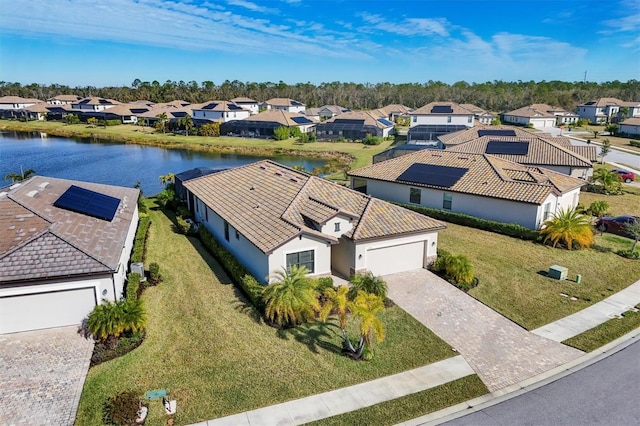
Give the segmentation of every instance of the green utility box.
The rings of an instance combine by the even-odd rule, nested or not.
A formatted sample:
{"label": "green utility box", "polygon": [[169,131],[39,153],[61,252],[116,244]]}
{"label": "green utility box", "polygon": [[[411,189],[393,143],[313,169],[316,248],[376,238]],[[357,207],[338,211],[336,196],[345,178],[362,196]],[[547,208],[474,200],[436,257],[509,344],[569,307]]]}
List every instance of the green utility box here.
{"label": "green utility box", "polygon": [[568,277],[568,268],[557,265],[554,265],[549,268],[548,276],[555,279],[560,280],[566,280]]}

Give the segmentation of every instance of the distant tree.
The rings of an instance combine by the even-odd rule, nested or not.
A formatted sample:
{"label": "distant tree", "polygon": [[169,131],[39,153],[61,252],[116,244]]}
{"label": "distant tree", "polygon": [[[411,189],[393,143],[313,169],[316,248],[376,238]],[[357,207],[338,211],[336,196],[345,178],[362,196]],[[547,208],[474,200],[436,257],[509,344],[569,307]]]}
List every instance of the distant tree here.
{"label": "distant tree", "polygon": [[618,118],[621,120],[623,120],[629,116],[629,108],[627,107],[621,107],[618,112]]}
{"label": "distant tree", "polygon": [[190,131],[194,126],[194,123],[191,116],[187,113],[185,116],[179,119],[178,124],[180,127],[184,128],[185,132],[185,135],[188,136]]}
{"label": "distant tree", "polygon": [[166,127],[166,125],[168,121],[168,116],[166,112],[161,112],[163,113],[158,114],[154,117],[158,118],[158,120],[156,123],[156,129],[162,131],[162,133],[165,133]]}
{"label": "distant tree", "polygon": [[8,174],[5,176],[5,180],[11,180],[13,184],[14,183],[23,181],[29,178],[36,173],[34,169],[26,169],[28,170],[21,171],[21,174],[13,173]]}
{"label": "distant tree", "polygon": [[67,114],[64,119],[66,124],[76,124],[80,123],[80,120],[78,116],[73,114]]}
{"label": "distant tree", "polygon": [[594,242],[594,237],[591,223],[591,219],[587,216],[580,214],[574,209],[561,209],[550,219],[543,222],[543,229],[539,232],[545,237],[544,242],[551,240],[554,248],[560,243],[564,243],[570,251],[573,247],[574,242],[581,248],[591,246]]}
{"label": "distant tree", "polygon": [[159,176],[159,178],[162,184],[165,185],[174,183],[175,179],[175,174],[173,173],[167,173],[169,174]]}
{"label": "distant tree", "polygon": [[500,119],[497,115],[491,122],[490,124],[493,126],[500,126],[502,124]]}
{"label": "distant tree", "polygon": [[601,146],[600,152],[601,158],[601,165],[602,163],[603,165],[605,156],[611,151],[611,143],[609,139],[605,138],[602,143]]}
{"label": "distant tree", "polygon": [[87,124],[92,125],[96,125],[98,121],[99,120],[95,117],[89,117],[87,120]]}
{"label": "distant tree", "polygon": [[597,139],[599,134],[602,133],[599,130],[595,129],[589,129],[589,130],[593,135],[595,140],[596,139]]}

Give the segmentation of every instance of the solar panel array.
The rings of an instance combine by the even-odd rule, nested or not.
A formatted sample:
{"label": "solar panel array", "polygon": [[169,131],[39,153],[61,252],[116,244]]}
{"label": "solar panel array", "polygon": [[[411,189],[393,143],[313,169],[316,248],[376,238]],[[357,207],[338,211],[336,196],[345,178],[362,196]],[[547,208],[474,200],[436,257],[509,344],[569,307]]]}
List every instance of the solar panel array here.
{"label": "solar panel array", "polygon": [[396,180],[397,181],[435,186],[449,188],[457,183],[460,179],[468,170],[467,168],[452,167],[428,164],[415,163],[405,170]]}
{"label": "solar panel array", "polygon": [[394,126],[394,124],[390,121],[384,118],[379,118],[377,121],[387,126]]}
{"label": "solar panel array", "polygon": [[291,120],[298,124],[309,124],[313,123],[313,121],[305,117],[292,117]]}
{"label": "solar panel array", "polygon": [[108,221],[112,220],[120,203],[120,199],[106,195],[73,185],[72,185],[54,202],[54,206],[60,208]]}
{"label": "solar panel array", "polygon": [[487,143],[485,150],[485,154],[492,154],[515,155],[527,155],[529,148],[529,142],[513,142],[492,140]]}
{"label": "solar panel array", "polygon": [[515,130],[511,129],[480,129],[482,130],[478,130],[478,135],[479,137],[488,136],[500,136],[511,137],[516,136]]}
{"label": "solar panel array", "polygon": [[296,101],[291,101],[291,106],[302,106],[304,105],[300,102]]}
{"label": "solar panel array", "polygon": [[244,110],[240,106],[230,103],[227,105],[229,110],[233,111]]}
{"label": "solar panel array", "polygon": [[431,113],[453,113],[453,109],[448,105],[436,105],[431,109]]}
{"label": "solar panel array", "polygon": [[210,103],[202,107],[203,110],[209,110],[213,109],[217,107],[218,103]]}

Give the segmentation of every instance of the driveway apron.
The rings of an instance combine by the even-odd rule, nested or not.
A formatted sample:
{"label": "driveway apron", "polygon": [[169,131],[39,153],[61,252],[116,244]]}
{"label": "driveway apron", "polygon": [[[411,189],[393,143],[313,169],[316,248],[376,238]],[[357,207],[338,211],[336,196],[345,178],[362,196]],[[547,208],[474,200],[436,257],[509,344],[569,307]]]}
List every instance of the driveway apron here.
{"label": "driveway apron", "polygon": [[384,277],[388,285],[390,299],[449,344],[464,357],[492,393],[525,380],[561,365],[580,356],[583,352],[529,332],[427,270],[422,269],[389,275]]}
{"label": "driveway apron", "polygon": [[73,425],[84,382],[88,369],[93,347],[93,341],[84,339],[77,332],[77,327],[73,326],[46,330],[0,335],[0,399],[2,407],[0,409],[0,425]]}

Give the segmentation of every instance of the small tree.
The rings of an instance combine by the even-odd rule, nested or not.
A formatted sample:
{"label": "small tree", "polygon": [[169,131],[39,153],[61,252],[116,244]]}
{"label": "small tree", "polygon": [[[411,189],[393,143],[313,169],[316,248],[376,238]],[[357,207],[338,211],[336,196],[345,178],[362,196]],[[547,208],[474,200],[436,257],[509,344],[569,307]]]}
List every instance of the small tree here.
{"label": "small tree", "polygon": [[180,127],[184,128],[185,132],[185,135],[188,136],[190,131],[194,126],[194,123],[191,116],[187,113],[185,116],[179,119],[178,124]]}
{"label": "small tree", "polygon": [[574,242],[581,248],[591,246],[594,242],[594,237],[590,218],[584,215],[579,214],[575,209],[560,209],[552,218],[545,221],[543,225],[544,226],[540,233],[545,237],[543,241],[552,240],[554,249],[559,242],[565,243],[567,248],[571,250]]}
{"label": "small tree", "polygon": [[605,193],[608,194],[616,194],[620,193],[622,185],[620,176],[618,174],[611,171],[603,167],[599,167],[594,170],[593,177],[593,181],[598,184],[601,184]]}
{"label": "small tree", "polygon": [[96,125],[98,121],[99,120],[95,117],[90,117],[87,119],[87,123],[90,125]]}
{"label": "small tree", "polygon": [[12,183],[21,182],[29,178],[36,173],[34,169],[28,169],[26,170],[21,170],[21,174],[14,173],[10,173],[5,176],[5,181],[11,179]]}
{"label": "small tree", "polygon": [[613,123],[606,125],[605,129],[611,136],[615,136],[618,130],[618,125],[614,123]]}
{"label": "small tree", "polygon": [[158,118],[158,120],[156,123],[156,129],[162,131],[162,133],[165,133],[166,127],[166,125],[168,121],[168,116],[166,112],[161,112],[163,113],[158,114],[154,117]]}
{"label": "small tree", "polygon": [[289,138],[290,136],[290,132],[288,127],[284,126],[277,127],[279,128],[274,129],[274,138],[277,140],[285,140]]}
{"label": "small tree", "polygon": [[611,144],[610,140],[607,138],[602,141],[600,156],[601,154],[601,165],[602,163],[603,165],[605,156],[610,152],[611,148]]}
{"label": "small tree", "polygon": [[369,359],[373,357],[373,347],[374,341],[380,343],[384,340],[385,332],[382,322],[377,316],[385,310],[383,300],[380,296],[360,291],[357,295],[355,299],[349,304],[349,308],[354,316],[360,320],[360,339],[356,350],[356,354],[359,359],[363,356],[363,350],[365,347],[369,350],[369,354],[363,358]]}
{"label": "small tree", "polygon": [[634,241],[631,251],[632,253],[635,251],[637,244],[640,239],[640,221],[636,219],[636,221],[629,223],[628,222],[625,226],[625,230],[630,234]]}
{"label": "small tree", "polygon": [[604,216],[609,209],[610,207],[608,203],[606,201],[602,200],[597,200],[593,202],[589,205],[588,211],[589,213],[595,216],[600,217]]}
{"label": "small tree", "polygon": [[597,138],[600,133],[600,131],[596,129],[589,129],[589,130],[593,135],[595,140],[596,138],[597,140]]}
{"label": "small tree", "polygon": [[80,123],[80,119],[77,115],[73,114],[66,114],[64,120],[66,124],[76,124]]}
{"label": "small tree", "polygon": [[220,123],[216,122],[217,123],[211,123],[202,125],[199,130],[199,133],[201,136],[218,137],[220,136]]}
{"label": "small tree", "polygon": [[339,326],[343,335],[343,345],[344,349],[352,353],[356,352],[349,338],[346,327],[347,327],[349,298],[349,288],[343,285],[336,288],[331,287],[324,290],[323,294],[325,302],[320,311],[320,318],[324,323],[330,314],[335,310],[338,316]]}
{"label": "small tree", "polygon": [[268,285],[263,292],[263,298],[266,307],[265,311],[265,315],[268,320],[280,326],[296,326],[314,319],[315,312],[319,311],[320,309],[314,282],[306,277],[308,271],[306,267],[302,266],[292,266],[285,270],[276,272],[275,275],[276,282]]}

